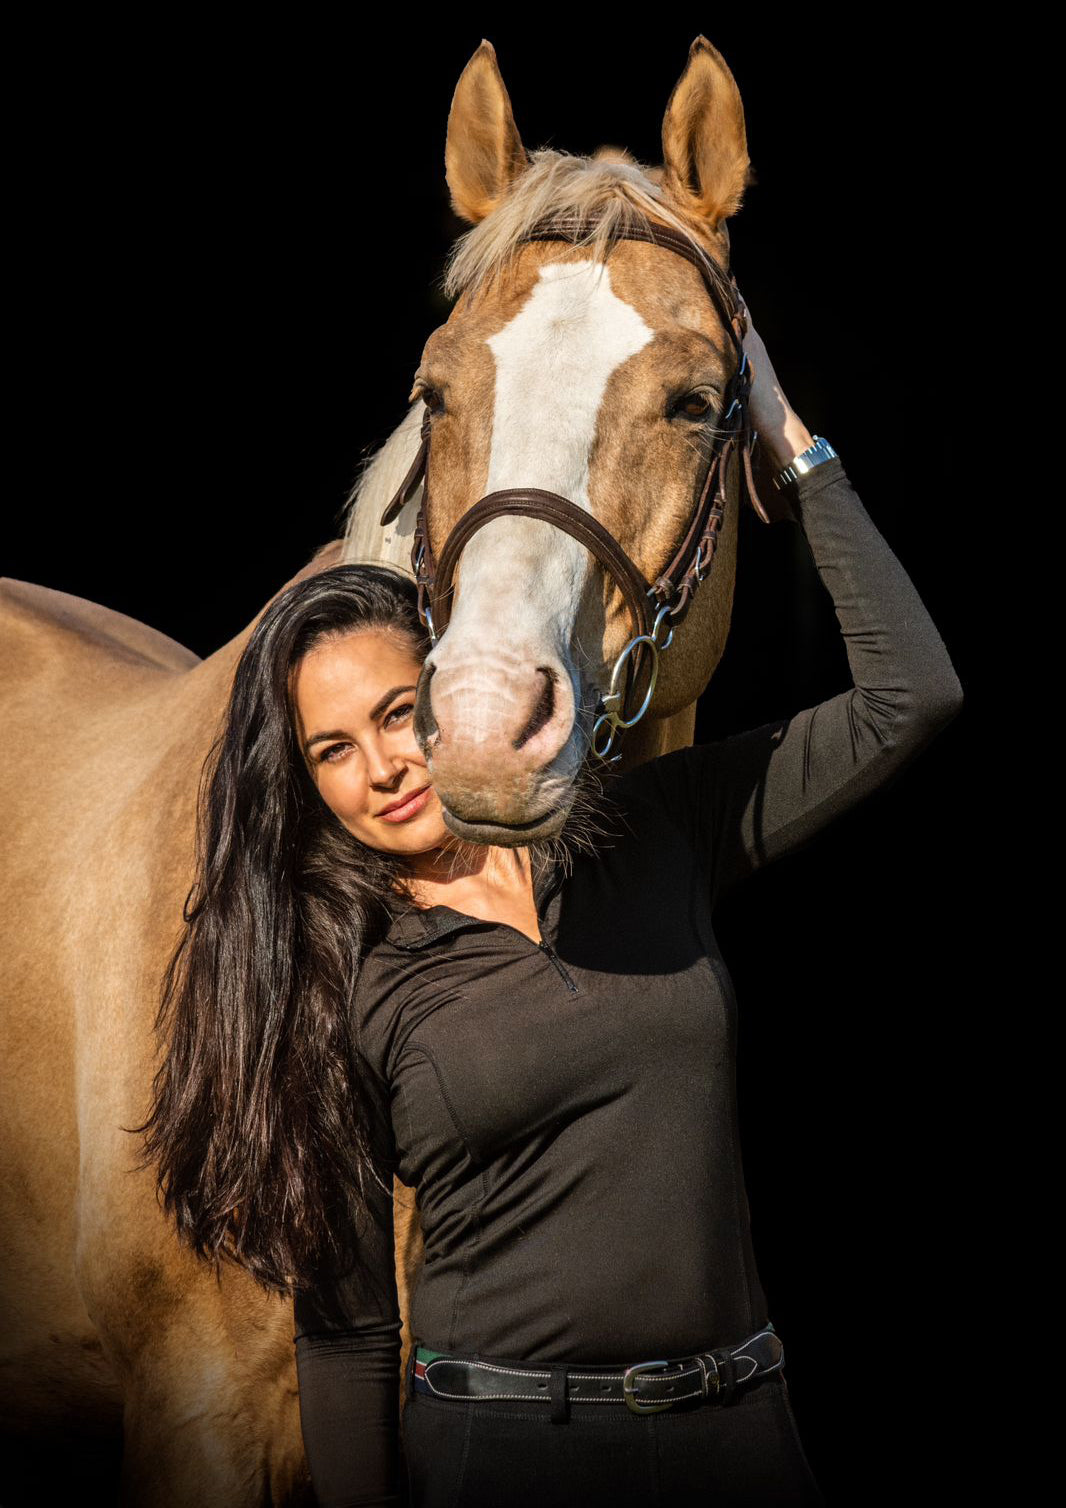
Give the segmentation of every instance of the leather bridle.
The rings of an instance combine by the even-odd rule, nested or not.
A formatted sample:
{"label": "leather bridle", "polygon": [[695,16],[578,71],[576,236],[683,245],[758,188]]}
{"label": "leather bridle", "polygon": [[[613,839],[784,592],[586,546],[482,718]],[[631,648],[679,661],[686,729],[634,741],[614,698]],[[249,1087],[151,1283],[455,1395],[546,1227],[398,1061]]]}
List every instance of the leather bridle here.
{"label": "leather bridle", "polygon": [[[569,534],[594,555],[622,592],[635,632],[615,662],[608,691],[601,693],[591,737],[592,752],[606,759],[621,731],[638,723],[649,707],[657,678],[659,654],[671,645],[674,629],[684,619],[696,590],[711,571],[724,514],[729,473],[734,456],[741,457],[741,490],[764,523],[771,520],[755,489],[750,454],[757,437],[747,422],[751,371],[743,345],[748,319],[733,275],[724,271],[682,234],[665,226],[632,223],[618,230],[617,238],[651,243],[683,256],[696,267],[736,350],[737,365],[727,387],[712,447],[701,472],[687,529],[664,569],[651,584],[617,541],[591,513],[556,493],[533,487],[507,488],[487,494],[458,519],[435,559],[430,538],[428,472],[431,420],[428,406],[423,417],[420,446],[408,472],[380,519],[383,526],[395,518],[420,480],[424,481],[411,558],[418,589],[418,610],[435,644],[446,629],[450,615],[454,572],[463,548],[478,529],[500,515],[518,515],[545,521]],[[560,218],[540,221],[521,239],[575,241],[593,228],[588,221]],[[637,704],[636,690],[645,660],[650,663],[647,682]]]}

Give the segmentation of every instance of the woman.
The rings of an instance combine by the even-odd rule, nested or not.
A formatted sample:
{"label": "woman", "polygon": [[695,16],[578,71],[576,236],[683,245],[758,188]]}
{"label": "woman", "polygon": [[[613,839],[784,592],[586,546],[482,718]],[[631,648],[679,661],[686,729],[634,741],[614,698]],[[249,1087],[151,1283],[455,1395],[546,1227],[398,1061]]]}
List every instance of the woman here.
{"label": "woman", "polygon": [[[752,1258],[734,1107],[734,994],[710,924],[716,900],[749,872],[800,845],[893,776],[958,713],[962,692],[943,643],[911,584],[832,456],[784,485],[840,620],[855,687],[806,712],[710,745],[677,751],[608,782],[595,852],[469,848],[450,838],[411,722],[424,641],[409,587],[381,568],[338,568],[292,588],[265,613],[242,659],[204,806],[202,877],[166,987],[171,1036],[149,1139],[183,1237],[206,1257],[231,1256],[280,1292],[293,1283],[301,1420],[320,1508],[365,1504],[802,1503],[821,1502],[795,1431],[776,1338]],[[398,1380],[400,1329],[393,1264],[392,1174],[416,1190],[427,1253],[412,1300],[413,1338],[400,1443]],[[759,336],[750,328],[751,420],[777,469],[812,445],[812,437],[785,399]]]}

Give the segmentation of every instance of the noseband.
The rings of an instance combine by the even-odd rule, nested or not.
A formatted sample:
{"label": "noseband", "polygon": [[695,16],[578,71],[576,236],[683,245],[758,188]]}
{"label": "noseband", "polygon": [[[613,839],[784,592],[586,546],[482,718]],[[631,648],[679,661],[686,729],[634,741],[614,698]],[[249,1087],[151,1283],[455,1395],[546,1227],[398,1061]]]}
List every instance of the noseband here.
{"label": "noseband", "polygon": [[[634,633],[614,663],[608,692],[601,692],[591,736],[592,752],[606,759],[622,731],[640,721],[650,705],[657,678],[659,654],[671,645],[674,629],[684,619],[696,589],[705,580],[713,564],[726,501],[729,469],[736,454],[742,459],[741,490],[764,523],[771,519],[756,493],[751,466],[751,450],[757,437],[747,422],[751,372],[743,344],[748,322],[733,274],[727,274],[680,233],[665,226],[630,224],[616,238],[645,242],[671,250],[695,265],[736,348],[737,366],[727,387],[713,445],[701,473],[687,529],[662,573],[651,583],[609,532],[589,511],[550,491],[529,487],[502,489],[486,495],[458,519],[435,560],[430,539],[428,475],[431,417],[428,407],[422,421],[420,446],[408,473],[380,519],[383,526],[395,518],[420,480],[424,481],[411,561],[418,587],[418,609],[435,645],[450,619],[454,572],[463,548],[478,529],[494,518],[511,514],[542,520],[568,533],[592,553],[616,583],[629,610]],[[590,223],[566,218],[540,221],[521,239],[575,241],[591,228]],[[638,703],[636,690],[645,661],[648,665],[647,681]]]}

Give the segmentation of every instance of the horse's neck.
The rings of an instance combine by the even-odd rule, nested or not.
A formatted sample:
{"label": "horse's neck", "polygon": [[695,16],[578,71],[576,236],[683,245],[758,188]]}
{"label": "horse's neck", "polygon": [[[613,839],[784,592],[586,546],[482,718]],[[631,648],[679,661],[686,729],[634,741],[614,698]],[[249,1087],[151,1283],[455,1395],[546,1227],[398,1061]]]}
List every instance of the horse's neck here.
{"label": "horse's neck", "polygon": [[423,407],[421,401],[411,404],[407,414],[373,458],[350,499],[343,548],[343,560],[349,563],[376,563],[390,565],[413,577],[411,558],[415,526],[422,496],[422,484],[417,485],[398,515],[384,527],[379,520],[387,504],[391,501],[408,472],[421,443],[421,422]]}

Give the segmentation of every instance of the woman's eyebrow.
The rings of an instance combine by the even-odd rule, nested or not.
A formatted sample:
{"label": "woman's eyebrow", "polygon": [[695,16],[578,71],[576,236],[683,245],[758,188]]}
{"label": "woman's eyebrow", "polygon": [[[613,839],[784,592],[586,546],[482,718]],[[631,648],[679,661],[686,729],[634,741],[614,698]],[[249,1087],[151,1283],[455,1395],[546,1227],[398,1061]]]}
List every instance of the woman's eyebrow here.
{"label": "woman's eyebrow", "polygon": [[[394,698],[398,695],[416,690],[416,684],[393,687],[372,707],[369,715],[371,720],[375,720],[383,713]],[[318,733],[308,738],[304,745],[305,752],[309,752],[310,748],[317,742],[333,739],[344,739],[350,736],[343,730],[332,730]]]}
{"label": "woman's eyebrow", "polygon": [[416,690],[416,684],[394,687],[385,694],[371,710],[370,715],[371,721],[375,720],[383,713],[394,698],[398,695]]}

